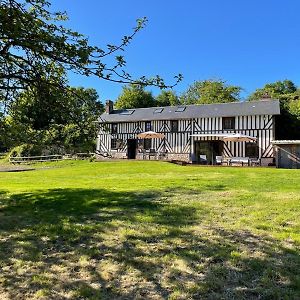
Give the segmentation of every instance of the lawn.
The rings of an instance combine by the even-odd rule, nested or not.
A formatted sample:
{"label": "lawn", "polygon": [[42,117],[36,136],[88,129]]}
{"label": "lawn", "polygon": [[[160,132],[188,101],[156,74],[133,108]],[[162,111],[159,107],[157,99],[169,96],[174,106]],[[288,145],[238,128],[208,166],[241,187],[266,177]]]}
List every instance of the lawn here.
{"label": "lawn", "polygon": [[286,170],[270,168],[247,168],[180,166],[162,162],[140,162],[136,161],[106,162],[69,161],[51,164],[36,165],[37,170],[12,173],[0,172],[0,299],[300,299],[300,172],[296,170]]}

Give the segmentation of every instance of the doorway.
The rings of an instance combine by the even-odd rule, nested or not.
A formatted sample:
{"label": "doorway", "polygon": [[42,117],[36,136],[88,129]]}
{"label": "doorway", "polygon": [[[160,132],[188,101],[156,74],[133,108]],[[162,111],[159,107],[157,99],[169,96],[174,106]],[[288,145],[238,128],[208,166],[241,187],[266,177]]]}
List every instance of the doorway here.
{"label": "doorway", "polygon": [[211,165],[215,164],[216,158],[216,156],[221,156],[223,151],[223,141],[215,140],[217,141],[195,141],[195,146],[196,162],[199,163],[205,163]]}
{"label": "doorway", "polygon": [[137,146],[137,139],[128,139],[127,142],[127,158],[130,159],[134,159],[136,158]]}

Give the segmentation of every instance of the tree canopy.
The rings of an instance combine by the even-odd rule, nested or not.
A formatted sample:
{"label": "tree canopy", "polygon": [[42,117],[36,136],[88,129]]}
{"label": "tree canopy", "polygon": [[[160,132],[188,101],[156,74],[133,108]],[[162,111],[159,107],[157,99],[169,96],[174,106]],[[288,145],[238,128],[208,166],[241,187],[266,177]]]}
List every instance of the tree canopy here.
{"label": "tree canopy", "polygon": [[93,151],[97,125],[94,123],[103,110],[103,106],[99,101],[97,92],[93,89],[75,88],[69,88],[67,92],[59,93],[55,88],[51,93],[47,94],[47,105],[44,104],[44,99],[42,98],[32,90],[21,93],[17,100],[10,107],[7,115],[2,122],[2,127],[5,132],[0,143],[8,149],[23,144],[29,143],[50,151],[54,148],[56,153],[64,151],[68,152],[83,151]]}
{"label": "tree canopy", "polygon": [[219,103],[223,103],[239,101],[240,99],[239,95],[241,91],[241,87],[231,85],[227,85],[225,81],[221,80],[204,80],[202,81],[196,81],[191,85],[188,88],[180,97],[180,101],[185,104],[204,104]]}
{"label": "tree canopy", "polygon": [[249,97],[249,100],[259,100],[263,98],[267,98],[278,99],[288,98],[289,96],[293,97],[295,92],[297,91],[297,88],[293,82],[289,80],[285,80],[283,81],[277,81],[273,83],[267,83],[263,88],[259,88],[254,91]]}
{"label": "tree canopy", "polygon": [[115,104],[116,109],[140,108],[154,107],[163,106],[171,106],[180,104],[179,99],[175,92],[171,90],[164,90],[156,97],[153,96],[151,92],[145,90],[144,86],[138,85],[125,85]]}
{"label": "tree canopy", "polygon": [[282,81],[277,81],[273,83],[268,83],[262,88],[257,89],[249,96],[249,100],[260,100],[265,98],[269,98],[276,99],[280,100],[280,106],[281,112],[279,116],[276,116],[275,129],[276,139],[300,139],[300,130],[299,132],[300,124],[300,91],[297,87],[292,81],[288,80]]}
{"label": "tree canopy", "polygon": [[[60,88],[66,87],[65,77],[57,76],[50,81],[47,76],[53,67],[63,70],[71,71],[84,76],[96,76],[101,79],[121,83],[131,83],[145,85],[154,85],[164,89],[168,86],[161,77],[157,75],[151,78],[142,77],[134,78],[125,70],[126,62],[124,56],[120,54],[147,22],[146,18],[138,19],[135,27],[130,35],[124,36],[118,45],[108,44],[102,48],[90,44],[87,37],[63,26],[63,22],[69,17],[63,12],[51,12],[51,2],[46,0],[0,0],[0,92],[4,94],[6,100],[11,97],[13,92],[29,88],[35,88],[38,92],[48,85],[54,85]],[[107,58],[115,56],[115,61],[111,64],[107,62]],[[175,85],[183,77],[179,74],[175,78]]]}
{"label": "tree canopy", "polygon": [[[146,18],[137,19],[135,26],[129,35],[123,36],[118,44],[108,44],[101,47],[91,44],[86,36],[65,26],[65,22],[68,18],[66,13],[52,10],[51,1],[43,0],[0,0],[0,143],[0,147],[6,149],[22,143],[32,143],[45,146],[54,145],[67,150],[86,148],[92,150],[91,145],[94,141],[96,124],[92,122],[99,116],[102,106],[98,101],[98,95],[94,89],[70,88],[66,73],[71,72],[84,76],[94,76],[107,81],[136,85],[136,90],[142,91],[144,86],[151,85],[161,88],[166,88],[177,84],[182,78],[181,74],[175,76],[174,84],[169,85],[158,75],[148,78],[144,76],[133,78],[126,70],[126,61],[123,54],[125,49],[147,22]],[[153,99],[151,93],[145,92],[146,97],[150,103]]]}
{"label": "tree canopy", "polygon": [[180,104],[179,99],[175,92],[171,90],[162,90],[160,94],[156,97],[156,106],[174,106]]}
{"label": "tree canopy", "polygon": [[143,86],[141,85],[128,85],[124,86],[121,93],[117,99],[116,104],[115,102],[115,107],[119,109],[138,108],[151,107],[155,106],[155,100],[151,92],[145,90]]}

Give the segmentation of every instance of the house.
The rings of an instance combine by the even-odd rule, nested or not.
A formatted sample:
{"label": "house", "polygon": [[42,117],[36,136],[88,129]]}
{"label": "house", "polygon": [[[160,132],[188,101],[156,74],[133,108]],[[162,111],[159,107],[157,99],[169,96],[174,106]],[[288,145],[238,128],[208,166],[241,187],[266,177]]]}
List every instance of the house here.
{"label": "house", "polygon": [[[209,164],[215,163],[216,156],[231,157],[251,157],[260,159],[262,165],[267,165],[273,162],[274,156],[272,142],[275,138],[275,115],[280,114],[279,100],[264,99],[260,101],[197,105],[183,105],[175,106],[114,110],[112,101],[106,102],[106,111],[99,117],[99,131],[97,141],[97,151],[99,158],[107,156],[118,158],[141,159],[145,149],[160,153],[165,153],[168,160],[178,160],[197,163],[204,156]],[[224,136],[234,133],[238,133],[242,135],[253,137],[257,142],[247,142],[225,141]],[[138,139],[137,134],[151,130],[163,134],[164,139]]]}

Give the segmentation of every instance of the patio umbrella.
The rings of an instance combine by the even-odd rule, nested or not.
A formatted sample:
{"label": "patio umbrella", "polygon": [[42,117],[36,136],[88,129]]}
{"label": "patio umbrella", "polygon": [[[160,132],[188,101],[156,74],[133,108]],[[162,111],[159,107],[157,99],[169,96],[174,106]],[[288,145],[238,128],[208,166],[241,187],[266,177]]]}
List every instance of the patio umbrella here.
{"label": "patio umbrella", "polygon": [[153,131],[146,131],[148,132],[144,132],[137,135],[138,138],[141,139],[150,139],[163,138],[165,137],[164,134],[155,132]]}
{"label": "patio umbrella", "polygon": [[250,136],[238,133],[234,133],[232,134],[228,134],[222,138],[225,141],[242,142],[256,142],[257,138],[255,137]]}

